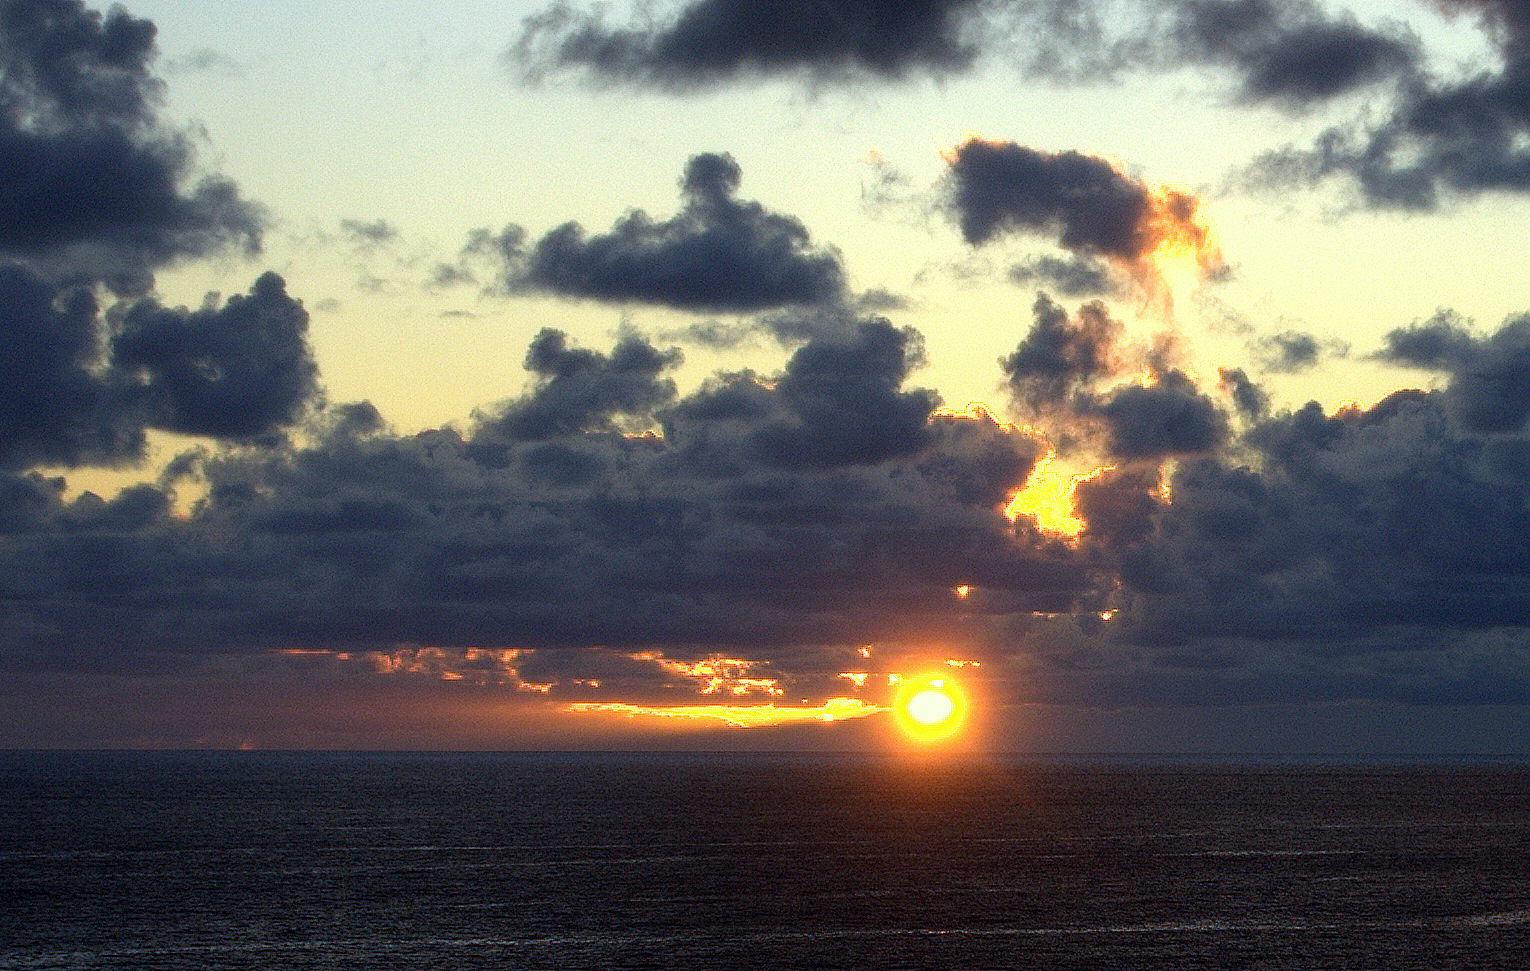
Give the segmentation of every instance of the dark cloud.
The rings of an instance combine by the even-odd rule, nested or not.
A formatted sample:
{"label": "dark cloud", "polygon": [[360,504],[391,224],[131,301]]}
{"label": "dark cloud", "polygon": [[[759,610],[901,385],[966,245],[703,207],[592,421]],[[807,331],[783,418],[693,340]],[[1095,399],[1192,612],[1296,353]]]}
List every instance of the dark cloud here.
{"label": "dark cloud", "polygon": [[1398,363],[1426,369],[1449,370],[1468,359],[1472,354],[1478,340],[1471,330],[1468,321],[1452,311],[1442,310],[1428,320],[1391,331],[1385,338],[1385,347],[1379,357]]}
{"label": "dark cloud", "polygon": [[[1068,552],[1020,540],[999,510],[1042,452],[1035,438],[983,416],[936,415],[933,394],[900,387],[919,359],[916,335],[869,317],[850,339],[810,341],[770,380],[727,374],[663,409],[663,436],[612,434],[604,414],[651,405],[664,357],[639,337],[625,337],[609,352],[579,352],[553,331],[538,336],[527,359],[538,377],[526,395],[466,437],[446,429],[401,436],[389,433],[369,406],[321,412],[304,445],[198,453],[177,464],[178,482],[198,478],[207,496],[183,518],[164,515],[164,488],[120,497],[111,513],[61,503],[61,483],[24,476],[3,480],[10,511],[0,594],[28,605],[1,653],[44,665],[140,667],[189,652],[261,652],[278,647],[395,651],[400,645],[428,643],[453,650],[600,647],[631,653],[662,644],[668,658],[727,650],[772,665],[773,676],[833,682],[820,668],[865,640],[974,642],[1027,620],[1031,611],[1066,609],[1087,575]],[[585,662],[549,654],[535,667],[548,681],[589,675]],[[958,583],[982,586],[961,617],[949,612]],[[505,428],[536,417],[536,435],[512,438]],[[594,421],[554,421],[551,415],[596,416]]]}
{"label": "dark cloud", "polygon": [[1280,333],[1261,337],[1251,342],[1250,349],[1261,370],[1270,373],[1298,373],[1316,367],[1324,356],[1343,357],[1349,353],[1349,344],[1340,340],[1331,338],[1321,339],[1311,334],[1293,330],[1287,330]]}
{"label": "dark cloud", "polygon": [[981,245],[1008,231],[1054,235],[1064,248],[1091,255],[1134,259],[1151,248],[1150,227],[1151,204],[1146,188],[1123,174],[1107,160],[1073,151],[1047,153],[1009,142],[995,142],[972,138],[958,146],[950,158],[951,204],[966,242]]}
{"label": "dark cloud", "polygon": [[268,271],[256,280],[248,296],[232,296],[222,308],[208,305],[194,311],[165,308],[150,299],[138,302],[121,314],[110,343],[112,365],[124,376],[128,404],[142,409],[149,427],[220,438],[256,438],[293,424],[318,393],[318,370],[307,341],[308,315],[299,301],[287,295],[282,277]]}
{"label": "dark cloud", "polygon": [[1072,395],[1096,379],[1117,373],[1116,345],[1123,338],[1124,328],[1098,301],[1083,305],[1074,318],[1044,294],[1039,294],[1033,308],[1035,319],[1032,327],[1013,353],[1001,360],[1000,365],[1015,400],[1033,413],[1045,412],[1068,403]]}
{"label": "dark cloud", "polygon": [[978,49],[964,37],[964,27],[980,0],[790,0],[764,5],[743,0],[694,0],[669,19],[622,28],[608,27],[599,13],[582,12],[561,3],[526,19],[509,56],[530,79],[578,68],[599,79],[678,89],[729,80],[801,72],[817,77],[836,77],[859,72],[895,79],[917,71],[941,76],[967,70]]}
{"label": "dark cloud", "polygon": [[1116,389],[1093,403],[1092,409],[1106,421],[1109,431],[1108,449],[1113,456],[1128,460],[1211,453],[1226,443],[1230,435],[1227,415],[1210,397],[1201,392],[1183,372],[1171,369],[1151,385],[1129,385]]}
{"label": "dark cloud", "polygon": [[608,234],[588,236],[578,223],[565,223],[527,247],[519,227],[510,227],[496,237],[483,234],[469,242],[469,250],[497,249],[508,265],[507,285],[513,290],[542,290],[576,298],[654,303],[690,310],[755,311],[786,305],[836,301],[844,296],[844,273],[837,251],[813,247],[808,231],[798,219],[770,212],[758,203],[735,199],[742,172],[730,154],[695,155],[688,163],[681,184],[684,207],[670,220],[656,221],[640,210],[625,215]]}
{"label": "dark cloud", "polygon": [[1048,153],[1009,142],[989,141],[973,137],[962,143],[948,157],[948,204],[967,242],[977,247],[1010,232],[1053,237],[1059,245],[1084,258],[1113,260],[1141,283],[1152,287],[1159,276],[1151,257],[1165,243],[1193,252],[1205,271],[1221,269],[1221,258],[1198,211],[1200,202],[1193,194],[1165,188],[1156,190],[1127,175],[1106,159],[1073,151]]}
{"label": "dark cloud", "polygon": [[161,87],[147,74],[155,52],[155,25],[133,17],[119,7],[103,16],[77,0],[8,0],[0,10],[0,62],[4,67],[4,78],[0,85],[0,97],[12,118],[42,110],[46,127],[66,127],[81,123],[119,122],[134,125],[150,122]]}
{"label": "dark cloud", "polygon": [[1444,312],[1426,322],[1390,332],[1379,358],[1407,365],[1441,371],[1451,376],[1444,393],[1453,414],[1471,431],[1486,433],[1520,433],[1530,415],[1530,315],[1511,316],[1497,332],[1481,339],[1474,336],[1459,318]]}
{"label": "dark cloud", "polygon": [[1508,511],[1522,504],[1526,480],[1506,477],[1483,462],[1487,440],[1450,422],[1442,395],[1401,391],[1366,410],[1348,409],[1329,417],[1316,405],[1274,416],[1251,430],[1246,440],[1260,455],[1264,472],[1214,461],[1187,463],[1176,473],[1161,532],[1124,563],[1129,583],[1151,594],[1142,635],[1184,641],[1215,636],[1325,643],[1330,652],[1348,640],[1354,653],[1384,651],[1376,639],[1440,638],[1449,629],[1515,627],[1530,591],[1522,548],[1524,517]]}
{"label": "dark cloud", "polygon": [[1075,256],[1069,259],[1043,255],[1012,265],[1008,273],[1010,280],[1020,286],[1049,288],[1066,297],[1101,296],[1119,296],[1124,289],[1106,264],[1086,256]]}
{"label": "dark cloud", "polygon": [[1080,482],[1075,492],[1077,515],[1085,522],[1085,536],[1098,538],[1116,546],[1133,544],[1148,537],[1154,530],[1156,515],[1164,504],[1160,495],[1160,473],[1156,467],[1129,466],[1122,468],[1111,468]]}
{"label": "dark cloud", "polygon": [[1101,0],[1050,0],[1022,4],[959,0],[833,0],[817,3],[800,0],[763,7],[740,0],[694,0],[667,18],[642,20],[626,28],[608,26],[600,12],[588,12],[560,3],[526,19],[507,57],[529,81],[568,71],[580,71],[597,80],[678,90],[797,72],[818,80],[870,75],[898,80],[916,72],[942,76],[968,72],[983,54],[1002,54],[1031,76],[1069,84],[1112,82],[1129,73],[1211,65],[1229,71],[1241,101],[1275,103],[1298,110],[1364,86],[1409,75],[1420,59],[1418,40],[1395,24],[1367,27],[1348,14],[1332,16],[1309,0],[1170,0],[1124,5]]}
{"label": "dark cloud", "polygon": [[143,453],[146,427],[224,438],[253,438],[293,423],[317,392],[317,369],[306,341],[307,316],[299,302],[287,296],[281,278],[269,273],[258,279],[249,297],[232,297],[222,309],[210,304],[197,311],[165,309],[150,299],[118,306],[103,316],[91,291],[68,287],[60,289],[21,266],[0,267],[0,404],[0,468],[20,469],[36,465],[113,465],[136,461]]}
{"label": "dark cloud", "polygon": [[872,318],[860,324],[850,340],[818,340],[806,344],[794,354],[774,387],[786,414],[759,429],[754,442],[767,464],[792,468],[827,468],[850,464],[874,463],[917,454],[930,440],[928,419],[940,401],[930,390],[900,390],[911,371],[923,364],[923,341],[913,329],[895,327],[884,319]]}
{"label": "dark cloud", "polygon": [[[978,413],[952,416],[907,381],[920,360],[917,335],[870,316],[847,332],[809,337],[778,374],[722,374],[683,396],[665,382],[673,358],[631,333],[608,351],[581,351],[551,330],[532,343],[530,389],[465,435],[447,428],[397,435],[365,403],[321,409],[304,435],[264,450],[202,451],[183,458],[162,486],[67,501],[63,480],[32,474],[0,476],[0,596],[14,606],[0,625],[0,657],[9,670],[178,671],[202,652],[264,658],[273,647],[344,653],[371,678],[464,676],[506,686],[545,685],[548,699],[703,700],[712,678],[764,699],[754,676],[775,678],[797,697],[821,698],[849,690],[832,673],[869,667],[854,647],[912,651],[930,644],[984,660],[985,685],[998,696],[1017,678],[1029,700],[1060,704],[1229,704],[1353,699],[1430,704],[1530,699],[1530,537],[1522,509],[1530,483],[1530,442],[1522,428],[1462,422],[1451,392],[1398,392],[1373,407],[1272,412],[1246,374],[1221,374],[1243,417],[1236,428],[1183,372],[1164,370],[1153,384],[1097,389],[1109,375],[1062,354],[1058,373],[1084,375],[1062,403],[1105,429],[1117,468],[1096,470],[1076,488],[1083,533],[1069,544],[999,513],[1046,452],[1033,434]],[[1389,343],[1399,358],[1517,381],[1522,321],[1487,336],[1403,332]],[[205,494],[184,516],[170,513],[171,481]],[[1080,339],[1041,302],[1036,333]],[[646,414],[658,418],[662,434],[616,433]]]}
{"label": "dark cloud", "polygon": [[639,335],[628,335],[621,340],[609,356],[593,351],[569,347],[565,333],[545,328],[533,339],[524,366],[536,376],[536,385],[528,395],[509,404],[502,412],[486,423],[480,435],[520,441],[533,441],[579,433],[611,432],[627,426],[646,427],[655,411],[675,399],[675,381],[661,375],[679,365],[683,358],[676,348],[661,352]]}
{"label": "dark cloud", "polygon": [[1505,0],[1444,0],[1443,7],[1477,13],[1498,50],[1499,64],[1475,69],[1464,77],[1442,78],[1419,71],[1411,72],[1393,108],[1378,119],[1331,127],[1310,148],[1288,147],[1262,156],[1249,168],[1253,184],[1271,187],[1317,184],[1338,176],[1347,179],[1357,190],[1361,204],[1374,208],[1425,211],[1436,209],[1449,199],[1493,191],[1522,192],[1530,189],[1530,151],[1525,147],[1530,125],[1530,31],[1521,5]]}
{"label": "dark cloud", "polygon": [[0,468],[18,469],[40,464],[61,465],[116,462],[136,455],[142,447],[142,430],[118,421],[109,383],[100,376],[103,353],[98,307],[93,295],[83,289],[58,290],[23,267],[0,266]]}
{"label": "dark cloud", "polygon": [[189,136],[161,127],[155,116],[161,85],[148,70],[154,54],[154,25],[115,9],[104,17],[75,0],[10,0],[0,8],[0,248],[0,254],[25,261],[54,279],[103,279],[122,293],[144,293],[151,269],[178,258],[196,256],[229,246],[258,250],[264,217],[259,206],[241,198],[232,181],[198,172]]}
{"label": "dark cloud", "polygon": [[1279,102],[1298,109],[1379,81],[1404,77],[1415,69],[1421,55],[1418,39],[1394,25],[1376,29],[1361,26],[1349,13],[1330,20],[1315,3],[1266,0],[1193,0],[1174,5],[1175,40],[1183,45],[1177,55],[1182,59],[1224,64],[1234,69],[1241,82],[1241,98],[1248,102]]}
{"label": "dark cloud", "polygon": [[1270,398],[1267,392],[1251,379],[1242,368],[1220,368],[1218,372],[1220,385],[1232,397],[1236,410],[1246,418],[1260,418],[1266,415],[1270,406]]}

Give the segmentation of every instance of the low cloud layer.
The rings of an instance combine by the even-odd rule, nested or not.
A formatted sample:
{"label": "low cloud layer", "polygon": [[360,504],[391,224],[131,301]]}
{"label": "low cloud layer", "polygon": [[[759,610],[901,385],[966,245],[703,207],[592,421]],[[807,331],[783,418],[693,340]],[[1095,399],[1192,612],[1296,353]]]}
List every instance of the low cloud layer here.
{"label": "low cloud layer", "polygon": [[[1038,437],[985,416],[941,413],[934,393],[908,386],[921,358],[917,334],[865,316],[852,333],[809,340],[777,374],[725,373],[683,395],[665,377],[678,355],[631,333],[606,352],[580,348],[556,330],[537,335],[526,358],[537,381],[464,434],[446,428],[398,436],[365,404],[324,409],[302,443],[183,455],[165,484],[65,502],[59,482],[18,470],[5,478],[5,664],[13,669],[153,671],[177,658],[295,649],[423,663],[420,644],[440,652],[422,669],[536,686],[537,697],[673,704],[714,682],[686,666],[735,657],[740,698],[769,699],[767,684],[818,700],[852,691],[837,673],[867,666],[856,646],[905,653],[930,642],[985,663],[993,696],[1072,705],[1286,703],[1355,698],[1410,703],[1530,702],[1530,569],[1519,511],[1530,483],[1527,417],[1484,389],[1518,387],[1530,358],[1515,353],[1522,320],[1482,337],[1436,322],[1397,331],[1381,352],[1452,377],[1443,392],[1400,392],[1368,409],[1245,407],[1260,389],[1242,374],[1207,389],[1173,368],[1144,381],[1102,307],[1066,310],[1042,298],[1032,327],[1003,366],[1021,397],[1099,429],[1098,448],[1114,465],[1078,485],[1079,537],[1067,543],[1002,510],[1045,455]],[[205,495],[183,519],[171,514],[172,490],[198,484]],[[232,308],[275,296],[270,278]],[[660,435],[624,430],[654,420]]]}

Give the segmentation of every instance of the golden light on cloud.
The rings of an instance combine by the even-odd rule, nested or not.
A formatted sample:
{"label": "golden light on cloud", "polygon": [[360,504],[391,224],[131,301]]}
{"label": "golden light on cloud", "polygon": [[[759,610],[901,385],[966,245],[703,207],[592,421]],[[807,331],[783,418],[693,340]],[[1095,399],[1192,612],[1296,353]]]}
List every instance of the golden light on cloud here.
{"label": "golden light on cloud", "polygon": [[1004,514],[1012,523],[1022,515],[1033,519],[1041,532],[1069,539],[1076,539],[1087,524],[1076,515],[1075,490],[1079,484],[1112,470],[1115,466],[1104,466],[1077,473],[1052,470],[1055,454],[1050,448],[1045,456],[1038,462],[1022,488],[1013,495],[1004,510]]}
{"label": "golden light on cloud", "polygon": [[821,705],[796,707],[767,704],[749,706],[735,705],[687,705],[666,707],[648,706],[620,703],[578,703],[567,706],[564,710],[571,713],[601,713],[622,715],[632,719],[652,719],[686,723],[699,727],[755,728],[805,721],[834,722],[868,716],[888,710],[856,699],[843,697],[828,699]]}
{"label": "golden light on cloud", "polygon": [[966,695],[955,681],[943,675],[934,675],[900,679],[895,703],[893,709],[899,726],[907,736],[921,742],[934,742],[953,737],[961,731],[967,712]]}

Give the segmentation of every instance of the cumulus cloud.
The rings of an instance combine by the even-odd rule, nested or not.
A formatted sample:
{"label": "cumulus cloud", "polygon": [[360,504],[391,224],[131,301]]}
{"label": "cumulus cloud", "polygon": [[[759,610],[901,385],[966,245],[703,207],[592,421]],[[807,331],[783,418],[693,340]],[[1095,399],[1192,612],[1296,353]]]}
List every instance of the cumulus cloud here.
{"label": "cumulus cloud", "polygon": [[0,467],[15,469],[41,464],[68,465],[117,462],[137,454],[143,443],[141,427],[118,420],[121,411],[112,399],[111,386],[98,374],[103,354],[102,330],[95,296],[80,288],[62,292],[24,267],[0,266],[0,413]]}
{"label": "cumulus cloud", "polygon": [[[606,234],[589,235],[577,222],[565,223],[528,245],[523,230],[512,225],[496,236],[482,232],[469,241],[470,254],[496,253],[506,264],[505,283],[511,291],[540,290],[575,298],[660,304],[688,310],[753,312],[787,305],[837,301],[845,296],[844,272],[836,250],[814,247],[806,227],[794,217],[771,212],[758,203],[735,199],[743,174],[729,154],[703,153],[690,158],[681,181],[683,209],[669,220],[655,220],[640,210],[628,213]],[[460,274],[437,273],[443,283]]]}
{"label": "cumulus cloud", "polygon": [[1092,403],[1088,409],[1105,419],[1109,432],[1108,449],[1113,456],[1127,460],[1213,453],[1228,441],[1229,429],[1226,414],[1214,400],[1200,390],[1188,376],[1177,370],[1169,370],[1151,385],[1128,385],[1115,390]]}
{"label": "cumulus cloud", "polygon": [[264,219],[261,207],[241,197],[232,181],[198,171],[190,137],[160,125],[155,114],[161,85],[148,69],[154,54],[154,25],[117,9],[104,16],[73,0],[10,0],[0,12],[0,255],[25,261],[52,278],[104,280],[122,293],[142,294],[155,267],[230,246],[258,250]]}
{"label": "cumulus cloud", "polygon": [[1112,260],[1143,285],[1154,289],[1161,274],[1154,257],[1161,248],[1190,253],[1206,273],[1222,269],[1221,255],[1200,212],[1200,201],[1194,194],[1169,188],[1154,189],[1127,175],[1109,160],[1075,151],[1045,152],[1010,142],[991,141],[973,137],[949,153],[948,204],[966,242],[977,247],[1011,233],[1049,237],[1078,257]]}
{"label": "cumulus cloud", "polygon": [[[545,330],[528,350],[529,389],[469,429],[397,434],[365,403],[321,410],[302,435],[261,450],[188,452],[160,486],[142,486],[109,500],[65,497],[62,480],[16,470],[0,478],[3,594],[19,608],[0,627],[0,657],[11,670],[140,670],[198,654],[303,649],[401,676],[482,678],[554,700],[706,701],[708,685],[731,684],[754,700],[781,686],[801,697],[826,698],[848,690],[836,672],[866,669],[854,647],[870,643],[890,657],[933,642],[984,660],[995,699],[1022,683],[1028,699],[1070,704],[1220,704],[1358,698],[1416,703],[1526,700],[1530,569],[1522,508],[1530,480],[1530,439],[1520,422],[1462,420],[1453,390],[1400,392],[1369,408],[1277,410],[1247,374],[1223,372],[1224,400],[1173,369],[1110,388],[1114,326],[1081,312],[1069,319],[1043,298],[1010,373],[1060,390],[1046,396],[1101,427],[1109,464],[1077,485],[1078,538],[1065,543],[1002,511],[1047,453],[1036,434],[977,413],[954,416],[909,382],[921,358],[916,334],[869,315],[848,331],[811,336],[776,374],[722,373],[687,394],[667,383],[676,357],[634,332],[599,352]],[[1513,388],[1527,370],[1517,319],[1487,337],[1427,324],[1399,331],[1384,353]],[[197,480],[205,497],[184,516],[171,515],[170,484]]]}
{"label": "cumulus cloud", "polygon": [[1382,359],[1451,375],[1444,394],[1453,414],[1472,432],[1521,433],[1530,414],[1530,314],[1511,317],[1493,334],[1478,338],[1454,315],[1443,312],[1428,321],[1392,331],[1386,337],[1386,346],[1378,356]]}
{"label": "cumulus cloud", "polygon": [[283,278],[269,271],[256,280],[248,296],[233,295],[221,308],[210,303],[195,311],[166,308],[149,299],[126,307],[115,324],[110,343],[111,364],[122,376],[126,405],[141,410],[147,425],[181,433],[233,439],[254,438],[293,424],[318,392],[318,369],[307,341],[308,315],[299,301],[287,295]]}
{"label": "cumulus cloud", "polygon": [[1116,346],[1124,337],[1124,326],[1098,301],[1084,305],[1074,318],[1044,294],[1038,294],[1033,310],[1035,318],[1032,327],[1013,353],[999,362],[1015,400],[1032,413],[1046,412],[1068,403],[1073,395],[1096,379],[1118,373],[1119,363]]}
{"label": "cumulus cloud", "polygon": [[532,342],[524,366],[536,376],[536,385],[529,394],[511,403],[480,429],[480,439],[502,436],[514,441],[536,441],[583,432],[616,431],[626,422],[638,428],[647,427],[655,410],[676,397],[675,381],[662,375],[683,361],[678,349],[659,351],[640,335],[630,334],[622,339],[609,356],[590,350],[570,348],[565,333],[544,328]]}
{"label": "cumulus cloud", "polygon": [[21,469],[40,464],[69,466],[122,464],[141,458],[148,427],[229,439],[253,439],[294,423],[317,393],[317,368],[306,340],[307,315],[299,302],[287,296],[282,278],[268,272],[257,280],[249,297],[232,297],[221,309],[212,301],[197,311],[165,308],[150,299],[117,305],[102,313],[92,292],[82,288],[59,289],[24,267],[0,267],[0,379],[0,468]]}

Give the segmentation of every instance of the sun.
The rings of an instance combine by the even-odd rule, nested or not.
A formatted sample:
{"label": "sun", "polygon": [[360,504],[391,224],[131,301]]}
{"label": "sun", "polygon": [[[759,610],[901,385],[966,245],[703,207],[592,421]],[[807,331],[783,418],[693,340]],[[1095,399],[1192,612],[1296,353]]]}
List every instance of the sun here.
{"label": "sun", "polygon": [[907,735],[919,741],[930,742],[949,738],[960,732],[966,713],[967,705],[965,695],[954,681],[941,675],[905,678],[900,682],[894,709],[900,727]]}

